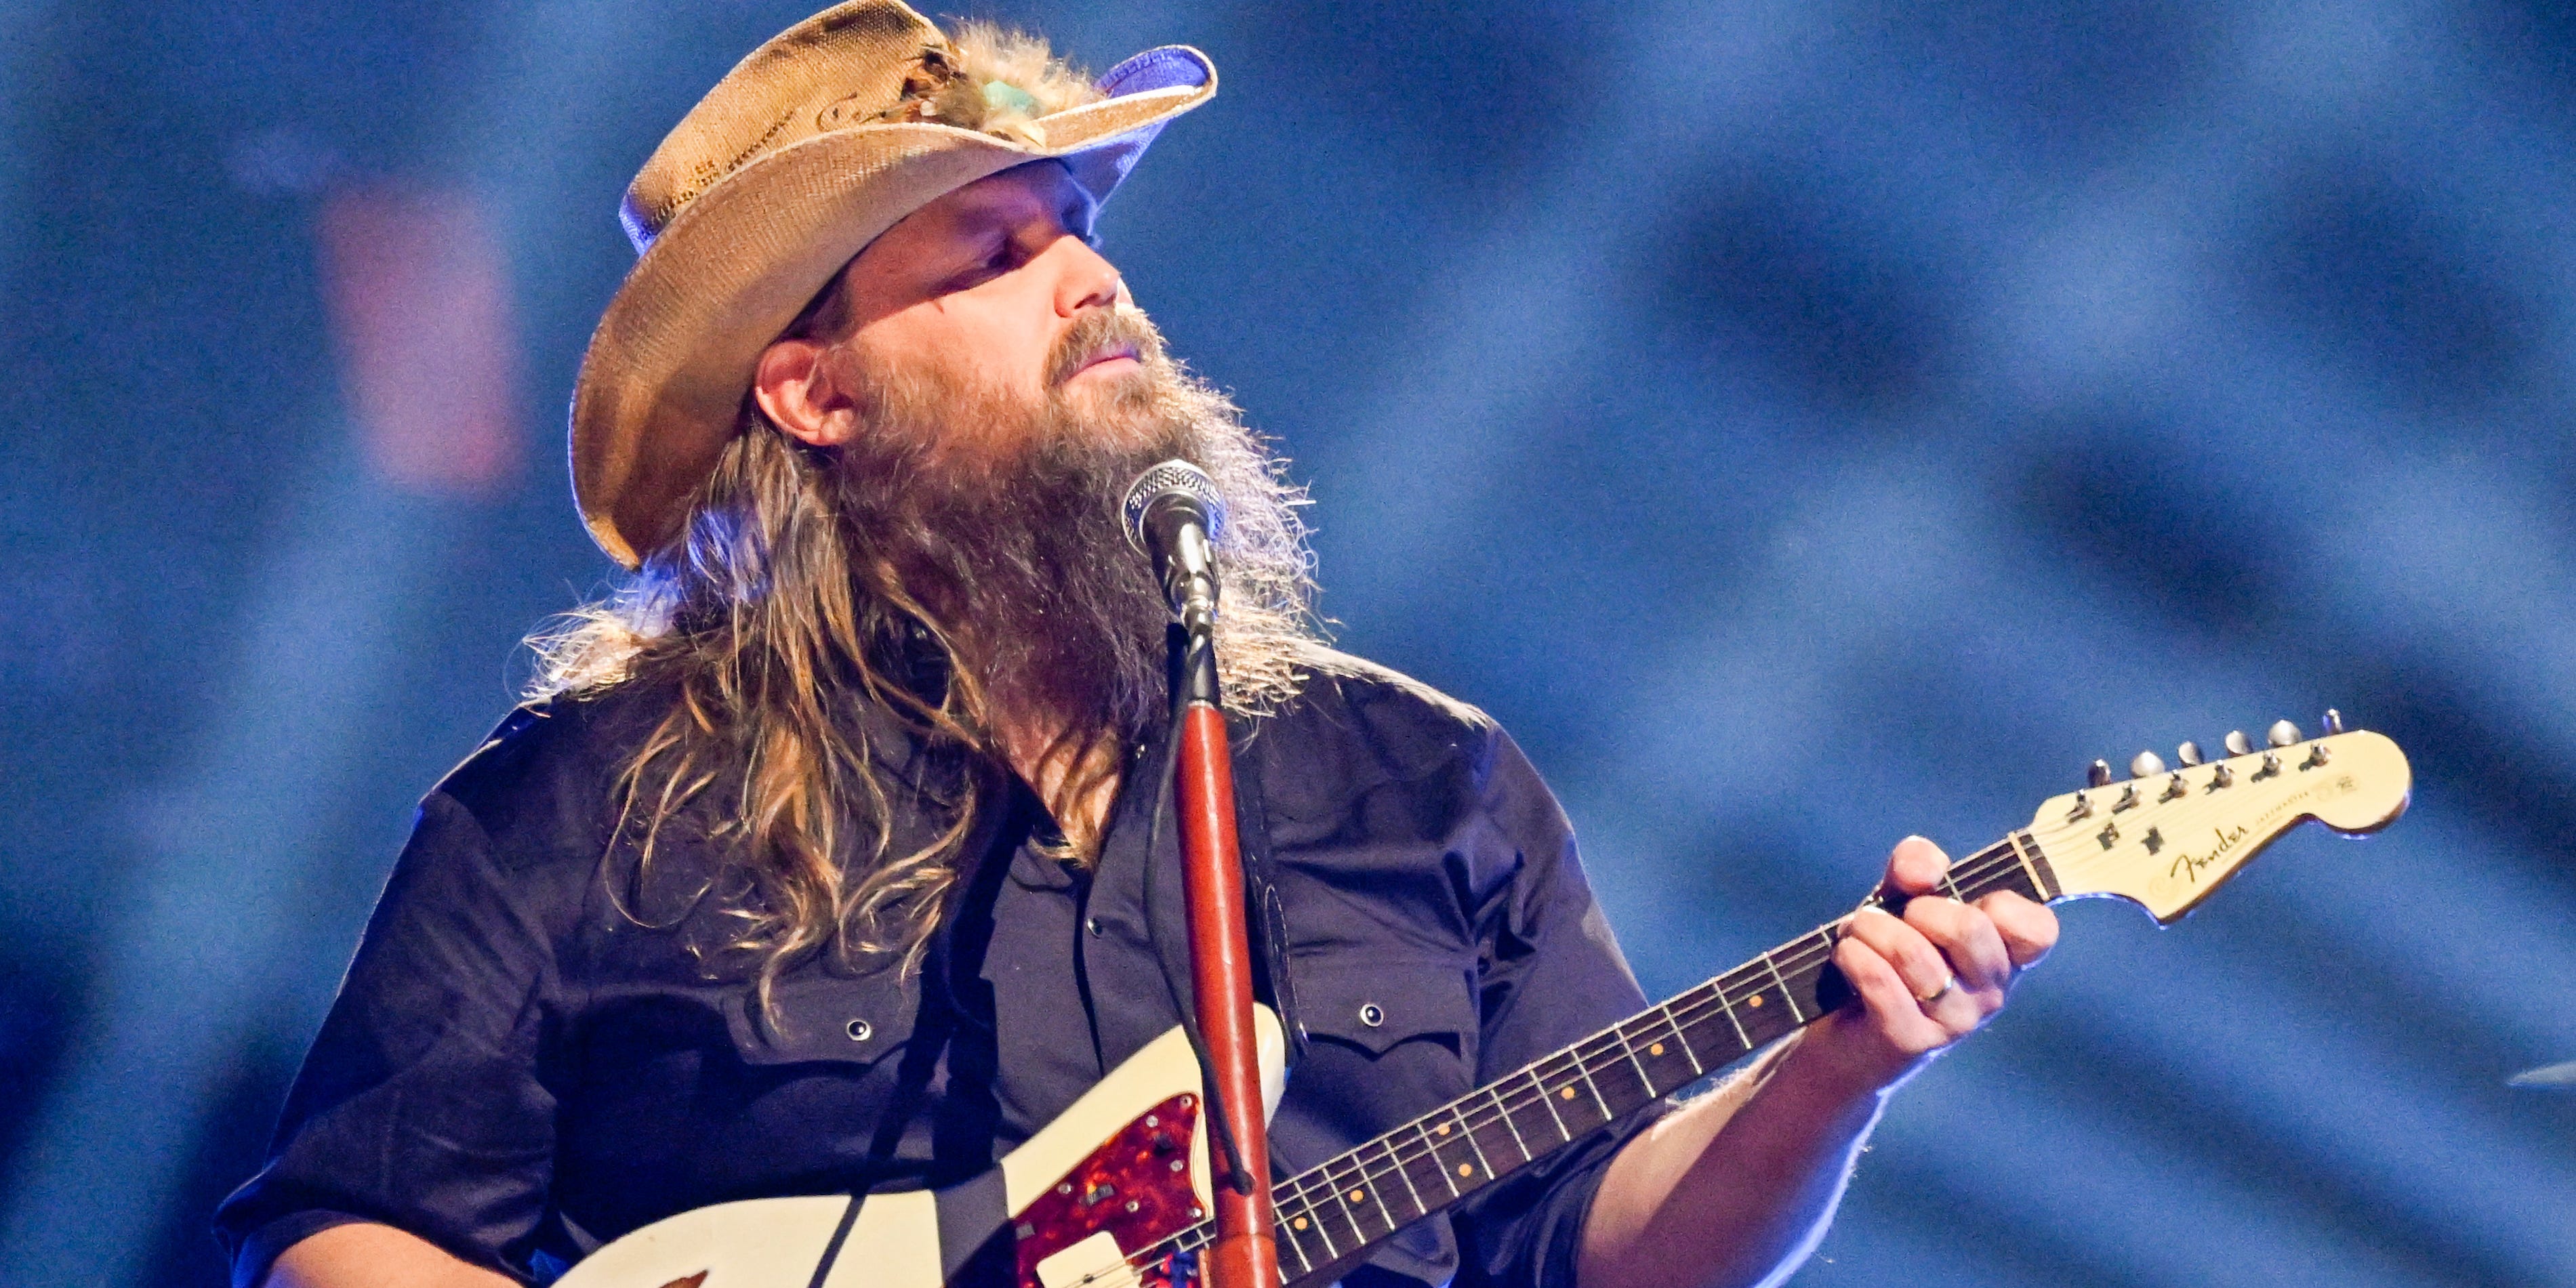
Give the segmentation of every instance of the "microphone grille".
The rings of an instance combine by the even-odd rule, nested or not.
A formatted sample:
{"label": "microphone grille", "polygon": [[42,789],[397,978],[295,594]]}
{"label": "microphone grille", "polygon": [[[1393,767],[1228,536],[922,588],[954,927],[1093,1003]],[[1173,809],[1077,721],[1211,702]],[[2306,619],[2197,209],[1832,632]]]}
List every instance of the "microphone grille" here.
{"label": "microphone grille", "polygon": [[1207,517],[1208,538],[1212,541],[1222,539],[1225,523],[1226,506],[1212,479],[1203,470],[1185,460],[1171,459],[1147,468],[1128,488],[1122,504],[1123,527],[1131,544],[1141,553],[1148,550],[1144,520],[1155,499],[1168,495],[1178,494],[1196,500]]}

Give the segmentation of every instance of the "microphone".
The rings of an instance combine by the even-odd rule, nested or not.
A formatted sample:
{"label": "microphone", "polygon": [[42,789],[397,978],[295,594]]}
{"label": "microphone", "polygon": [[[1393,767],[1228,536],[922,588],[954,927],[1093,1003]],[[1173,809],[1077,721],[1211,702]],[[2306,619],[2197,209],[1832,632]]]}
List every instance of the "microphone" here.
{"label": "microphone", "polygon": [[1174,458],[1147,468],[1128,488],[1121,506],[1124,528],[1132,546],[1149,557],[1171,613],[1190,634],[1204,638],[1216,615],[1218,590],[1213,543],[1223,534],[1226,509],[1213,481],[1201,468]]}

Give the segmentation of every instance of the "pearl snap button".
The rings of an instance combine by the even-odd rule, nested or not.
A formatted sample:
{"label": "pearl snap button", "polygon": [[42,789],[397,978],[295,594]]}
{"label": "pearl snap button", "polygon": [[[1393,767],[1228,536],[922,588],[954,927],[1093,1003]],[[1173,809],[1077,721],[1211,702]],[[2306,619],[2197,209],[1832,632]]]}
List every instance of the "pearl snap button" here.
{"label": "pearl snap button", "polygon": [[850,1039],[857,1042],[865,1042],[872,1036],[873,1026],[864,1019],[852,1019],[847,1024],[845,1030]]}
{"label": "pearl snap button", "polygon": [[1381,1026],[1384,1021],[1384,1012],[1378,1004],[1371,1002],[1362,1004],[1358,1012],[1359,1019],[1365,1026],[1373,1028]]}
{"label": "pearl snap button", "polygon": [[1086,919],[1084,924],[1088,933],[1095,937],[1103,936],[1104,932],[1102,924],[1096,917]]}

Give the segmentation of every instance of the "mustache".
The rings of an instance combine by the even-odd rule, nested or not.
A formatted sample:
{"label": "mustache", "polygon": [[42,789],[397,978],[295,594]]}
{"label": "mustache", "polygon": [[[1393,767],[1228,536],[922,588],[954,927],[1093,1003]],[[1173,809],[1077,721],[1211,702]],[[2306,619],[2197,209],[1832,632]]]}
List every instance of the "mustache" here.
{"label": "mustache", "polygon": [[1048,388],[1059,387],[1105,352],[1122,348],[1132,350],[1141,363],[1151,364],[1162,352],[1163,342],[1158,330],[1141,310],[1120,306],[1091,309],[1067,328],[1051,349],[1045,373]]}

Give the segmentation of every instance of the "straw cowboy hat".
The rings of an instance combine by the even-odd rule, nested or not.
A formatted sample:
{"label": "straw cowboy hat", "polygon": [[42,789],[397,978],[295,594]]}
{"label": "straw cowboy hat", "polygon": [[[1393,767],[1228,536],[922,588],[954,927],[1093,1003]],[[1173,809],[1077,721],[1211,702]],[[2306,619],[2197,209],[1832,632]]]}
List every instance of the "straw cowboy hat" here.
{"label": "straw cowboy hat", "polygon": [[688,504],[732,435],[758,357],[846,262],[901,218],[961,186],[1031,160],[1057,159],[1095,200],[1105,201],[1165,123],[1211,97],[1217,83],[1206,56],[1181,45],[1154,49],[1119,64],[1092,86],[1030,40],[971,25],[952,37],[897,0],[853,0],[812,16],[760,46],[723,77],[658,146],[627,190],[620,216],[641,257],[607,308],[588,346],[574,391],[569,448],[576,503],[596,543],[630,570],[679,533]]}

